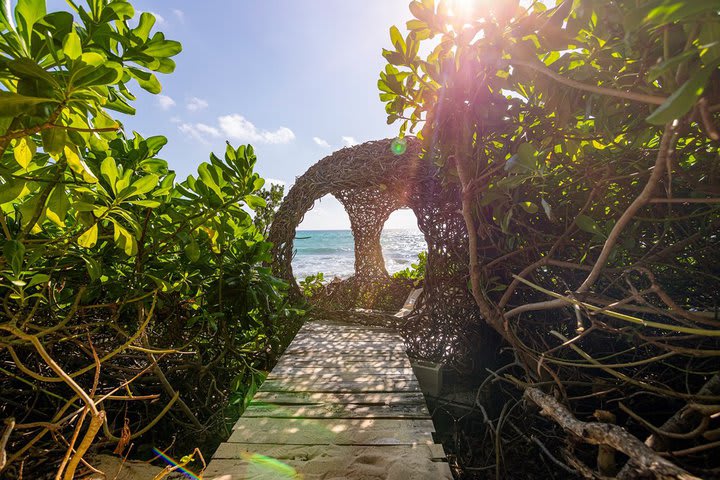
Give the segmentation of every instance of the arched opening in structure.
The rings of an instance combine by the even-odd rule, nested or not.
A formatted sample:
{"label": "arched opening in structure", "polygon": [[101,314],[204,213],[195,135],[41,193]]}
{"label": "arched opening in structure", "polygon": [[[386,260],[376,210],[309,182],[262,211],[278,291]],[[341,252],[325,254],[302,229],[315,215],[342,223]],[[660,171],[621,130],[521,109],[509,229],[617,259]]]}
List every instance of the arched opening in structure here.
{"label": "arched opening in structure", "polygon": [[412,138],[406,138],[407,150],[398,155],[391,139],[369,142],[337,151],[321,160],[299,177],[285,198],[272,223],[269,239],[273,244],[273,273],[288,282],[294,295],[302,295],[294,274],[292,260],[295,253],[298,227],[318,199],[331,194],[342,204],[349,217],[354,243],[354,275],[343,281],[329,283],[325,295],[313,295],[314,314],[345,320],[365,321],[362,316],[366,312],[398,310],[413,287],[412,280],[394,279],[387,272],[381,244],[381,232],[391,213],[408,207],[415,213],[419,230],[423,233],[428,249],[427,265],[422,294],[413,313],[394,324],[404,333],[409,353],[416,358],[460,360],[478,346],[478,334],[488,330],[480,318],[477,307],[468,289],[468,236],[461,212],[460,191],[458,185],[441,183],[430,153],[421,156],[421,143]]}
{"label": "arched opening in structure", "polygon": [[302,222],[298,225],[294,239],[294,249],[292,261],[293,274],[299,282],[310,276],[318,277],[319,272],[323,274],[323,281],[330,281],[336,278],[345,279],[351,277],[355,271],[355,248],[354,239],[350,229],[350,220],[343,206],[332,195],[328,194],[316,200],[310,210],[306,213]]}
{"label": "arched opening in structure", "polygon": [[412,264],[417,264],[419,255],[423,252],[427,253],[428,247],[424,234],[418,227],[418,220],[411,208],[404,208],[392,212],[382,228],[381,239],[381,246],[386,270],[391,276],[398,272],[410,269]]}

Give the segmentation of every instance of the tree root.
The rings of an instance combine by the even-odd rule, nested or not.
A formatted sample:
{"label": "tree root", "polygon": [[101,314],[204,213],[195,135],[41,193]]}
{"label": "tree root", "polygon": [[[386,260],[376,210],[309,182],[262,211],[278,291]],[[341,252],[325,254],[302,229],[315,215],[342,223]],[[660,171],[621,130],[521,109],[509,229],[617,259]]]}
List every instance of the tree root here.
{"label": "tree root", "polygon": [[655,479],[666,480],[699,480],[699,478],[692,475],[659,455],[641,441],[619,426],[606,423],[580,421],[571,413],[569,409],[550,396],[533,387],[527,387],[524,396],[540,407],[542,414],[552,419],[565,430],[586,443],[611,447],[623,453],[632,459],[633,466],[643,475],[652,475]]}

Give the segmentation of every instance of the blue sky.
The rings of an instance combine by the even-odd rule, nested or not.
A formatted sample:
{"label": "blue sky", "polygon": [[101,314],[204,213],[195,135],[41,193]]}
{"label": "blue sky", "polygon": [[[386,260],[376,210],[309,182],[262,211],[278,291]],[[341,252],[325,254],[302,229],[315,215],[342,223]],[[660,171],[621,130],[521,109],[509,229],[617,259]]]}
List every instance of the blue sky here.
{"label": "blue sky", "polygon": [[[252,143],[258,155],[257,171],[265,178],[276,179],[289,185],[310,166],[333,151],[346,145],[397,135],[397,125],[387,126],[383,103],[379,102],[376,84],[379,72],[386,65],[380,51],[390,45],[388,30],[391,25],[403,26],[410,17],[407,0],[368,0],[356,1],[332,0],[133,0],[136,10],[153,12],[158,17],[156,28],[183,44],[183,52],[176,57],[177,69],[173,74],[159,76],[163,87],[162,96],[146,94],[135,85],[137,115],[123,120],[126,131],[136,130],[145,136],[164,134],[170,141],[160,154],[181,177],[194,172],[199,163],[207,160],[210,151],[223,152],[226,138],[234,145]],[[349,228],[349,222],[339,203],[327,197],[308,214],[301,228],[312,229]],[[414,216],[408,211],[394,214],[387,226],[397,228],[414,226]],[[63,4],[58,0],[51,0],[49,9]]]}

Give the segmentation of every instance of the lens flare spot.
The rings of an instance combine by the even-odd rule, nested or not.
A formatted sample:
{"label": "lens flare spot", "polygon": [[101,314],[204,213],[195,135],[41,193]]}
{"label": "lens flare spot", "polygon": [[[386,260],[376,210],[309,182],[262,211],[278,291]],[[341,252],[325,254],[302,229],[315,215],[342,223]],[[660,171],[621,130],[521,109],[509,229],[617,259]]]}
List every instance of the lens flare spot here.
{"label": "lens flare spot", "polygon": [[266,471],[271,471],[276,474],[278,479],[282,478],[295,479],[302,478],[294,468],[274,458],[258,454],[248,453],[241,455],[243,459],[254,466]]}
{"label": "lens flare spot", "polygon": [[407,149],[407,142],[405,138],[397,138],[392,141],[391,146],[391,150],[393,154],[397,155],[401,155],[405,153]]}

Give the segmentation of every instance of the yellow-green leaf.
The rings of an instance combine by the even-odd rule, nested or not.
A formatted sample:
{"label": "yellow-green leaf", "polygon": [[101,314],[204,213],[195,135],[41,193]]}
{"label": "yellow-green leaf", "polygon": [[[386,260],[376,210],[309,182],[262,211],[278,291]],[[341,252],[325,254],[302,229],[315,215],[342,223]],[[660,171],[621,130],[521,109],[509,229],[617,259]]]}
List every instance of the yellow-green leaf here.
{"label": "yellow-green leaf", "polygon": [[133,256],[137,254],[138,246],[135,237],[123,227],[116,221],[113,221],[114,227],[114,240],[117,246],[121,248],[128,256]]}
{"label": "yellow-green leaf", "polygon": [[50,128],[42,131],[41,133],[44,151],[56,159],[61,155],[65,146],[68,142],[67,132],[62,128]]}
{"label": "yellow-green leaf", "polygon": [[59,226],[65,227],[65,218],[70,205],[65,189],[62,185],[57,185],[50,196],[46,208],[46,214],[47,218]]}
{"label": "yellow-green leaf", "polygon": [[84,181],[88,183],[96,183],[98,180],[81,157],[79,155],[75,146],[65,146],[64,149],[65,156],[68,163],[72,170],[82,176]]}
{"label": "yellow-green leaf", "polygon": [[98,233],[98,227],[96,222],[86,231],[78,238],[78,244],[83,247],[88,248],[92,248],[97,243]]}
{"label": "yellow-green leaf", "polygon": [[82,54],[82,46],[80,38],[77,33],[73,30],[66,36],[63,42],[63,51],[67,57],[73,60],[79,58]]}
{"label": "yellow-green leaf", "polygon": [[31,191],[28,189],[25,181],[19,180],[10,180],[10,181],[0,186],[0,205],[13,201],[23,199],[21,198]]}
{"label": "yellow-green leaf", "polygon": [[15,159],[20,166],[25,169],[28,167],[36,151],[36,146],[33,140],[29,137],[22,137],[17,142],[13,151]]}

